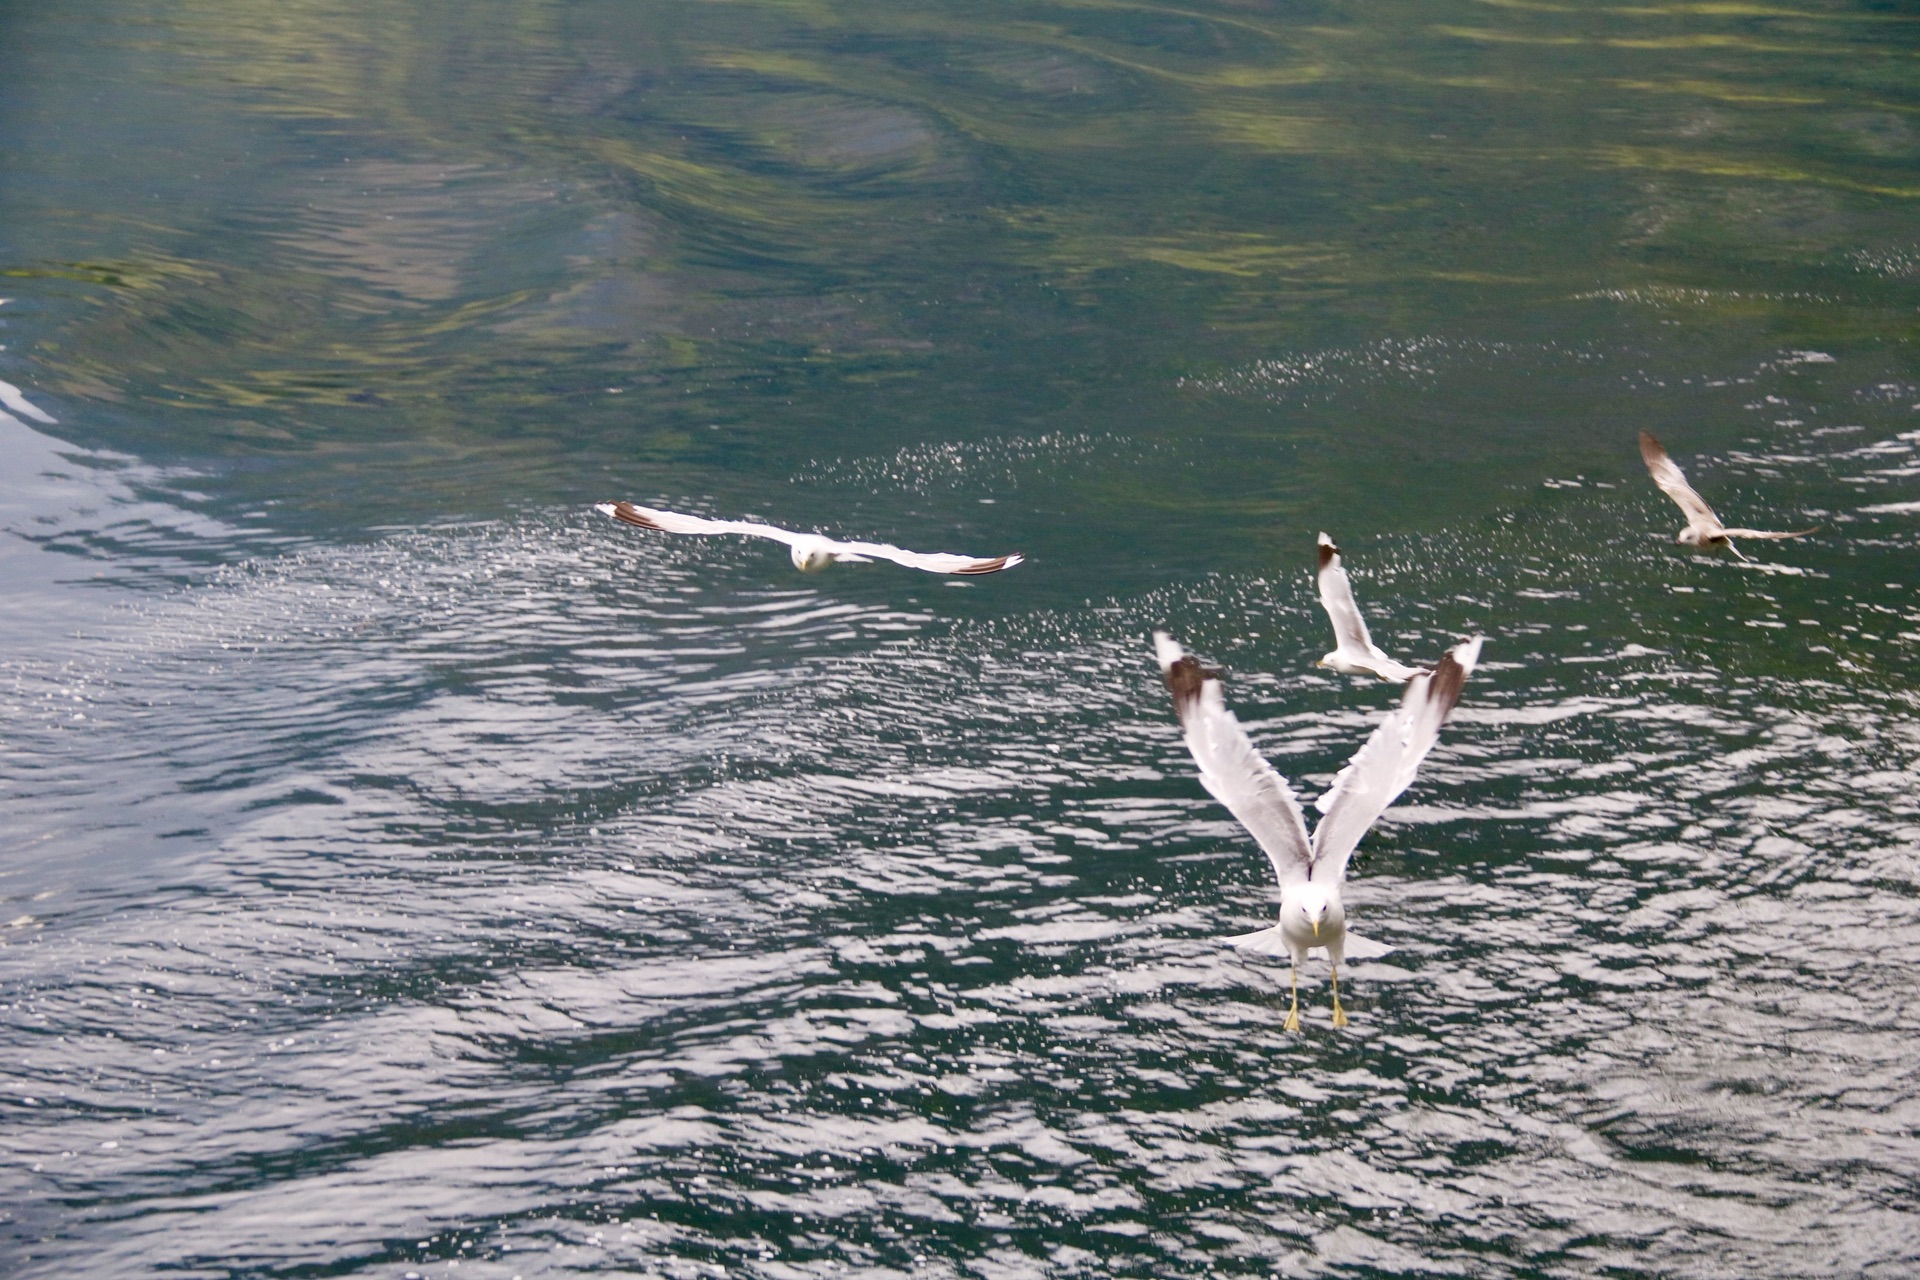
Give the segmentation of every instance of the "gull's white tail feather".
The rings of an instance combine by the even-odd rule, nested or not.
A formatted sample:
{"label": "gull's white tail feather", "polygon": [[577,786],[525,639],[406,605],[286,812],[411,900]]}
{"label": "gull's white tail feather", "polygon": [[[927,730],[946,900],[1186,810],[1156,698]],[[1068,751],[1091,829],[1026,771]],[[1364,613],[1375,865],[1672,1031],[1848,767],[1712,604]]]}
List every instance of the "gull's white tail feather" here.
{"label": "gull's white tail feather", "polygon": [[1281,927],[1276,925],[1251,933],[1224,937],[1219,940],[1244,951],[1282,958],[1290,957],[1290,951],[1283,939]]}
{"label": "gull's white tail feather", "polygon": [[[1224,937],[1219,940],[1245,952],[1282,958],[1290,958],[1291,953],[1283,939],[1280,927],[1276,925],[1251,933]],[[1349,930],[1344,934],[1344,953],[1347,960],[1380,958],[1395,951],[1395,947],[1363,937]],[[1320,947],[1313,947],[1308,952],[1326,950]]]}
{"label": "gull's white tail feather", "polygon": [[1344,935],[1345,955],[1348,960],[1377,958],[1393,953],[1397,948],[1355,934],[1350,930]]}

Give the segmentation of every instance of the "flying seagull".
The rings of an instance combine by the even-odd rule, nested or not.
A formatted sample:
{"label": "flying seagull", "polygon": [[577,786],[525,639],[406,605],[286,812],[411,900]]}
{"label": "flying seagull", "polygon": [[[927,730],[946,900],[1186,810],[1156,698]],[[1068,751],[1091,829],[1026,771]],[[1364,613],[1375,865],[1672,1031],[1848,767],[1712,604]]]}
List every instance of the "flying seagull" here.
{"label": "flying seagull", "polygon": [[1410,679],[1422,670],[1399,663],[1382,652],[1372,641],[1353,594],[1348,576],[1341,563],[1339,548],[1324,531],[1318,534],[1318,588],[1320,599],[1333,624],[1337,646],[1315,664],[1349,675],[1374,675],[1383,680],[1399,683]]}
{"label": "flying seagull", "polygon": [[1818,531],[1814,529],[1791,532],[1775,532],[1725,527],[1710,507],[1690,485],[1681,470],[1670,458],[1657,438],[1643,429],[1639,434],[1640,453],[1655,484],[1677,504],[1687,516],[1688,524],[1677,536],[1677,543],[1693,547],[1728,548],[1738,559],[1747,560],[1732,543],[1732,538],[1768,539],[1773,540],[1802,537]]}
{"label": "flying seagull", "polygon": [[792,563],[802,571],[818,570],[836,562],[867,562],[874,559],[889,560],[907,567],[943,574],[974,575],[993,573],[1020,564],[1025,557],[1018,553],[986,558],[940,553],[917,553],[887,544],[829,539],[821,535],[791,531],[759,522],[716,520],[648,508],[624,501],[596,504],[595,509],[619,521],[643,528],[671,533],[701,535],[736,534],[772,539],[789,545]]}
{"label": "flying seagull", "polygon": [[1156,653],[1204,787],[1246,827],[1269,856],[1282,890],[1278,924],[1223,941],[1259,955],[1291,955],[1293,1001],[1284,1029],[1298,1032],[1298,971],[1313,948],[1325,948],[1332,966],[1333,1026],[1344,1027],[1348,1020],[1339,1002],[1337,968],[1346,955],[1377,956],[1391,949],[1347,932],[1340,890],[1351,853],[1372,824],[1410,783],[1459,699],[1465,678],[1476,664],[1482,641],[1478,636],[1453,648],[1430,670],[1411,676],[1401,706],[1388,715],[1340,773],[1317,806],[1323,815],[1310,839],[1301,808],[1288,782],[1261,757],[1224,700],[1219,673],[1204,668],[1164,632],[1154,633]]}

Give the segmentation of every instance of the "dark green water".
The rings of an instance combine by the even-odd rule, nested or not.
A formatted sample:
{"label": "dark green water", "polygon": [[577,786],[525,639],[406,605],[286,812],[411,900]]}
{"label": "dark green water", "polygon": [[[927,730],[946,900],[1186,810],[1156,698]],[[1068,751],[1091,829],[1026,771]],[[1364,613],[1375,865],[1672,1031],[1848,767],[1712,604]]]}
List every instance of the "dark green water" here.
{"label": "dark green water", "polygon": [[[0,378],[21,391],[0,436],[0,1269],[13,1276],[1417,1276],[1904,1277],[1920,1265],[1920,13],[1900,3],[982,3],[0,3]],[[1348,897],[1355,928],[1400,949],[1345,975],[1352,1027],[1330,1030],[1323,967],[1306,973],[1307,1033],[1282,1034],[1286,969],[1218,946],[1272,913],[1266,860],[1197,783],[1146,643],[1160,625],[1229,671],[1229,696],[1280,770],[1317,793],[1394,695],[1310,667],[1331,642],[1308,575],[1316,529],[1340,538],[1378,640],[1407,659],[1483,631],[1487,659],[1423,777],[1361,847]],[[648,537],[590,512],[612,498],[1031,561],[965,584],[873,565],[801,578],[772,544]],[[1734,561],[1683,557],[1633,444],[1651,427],[1729,522],[1823,531]]]}

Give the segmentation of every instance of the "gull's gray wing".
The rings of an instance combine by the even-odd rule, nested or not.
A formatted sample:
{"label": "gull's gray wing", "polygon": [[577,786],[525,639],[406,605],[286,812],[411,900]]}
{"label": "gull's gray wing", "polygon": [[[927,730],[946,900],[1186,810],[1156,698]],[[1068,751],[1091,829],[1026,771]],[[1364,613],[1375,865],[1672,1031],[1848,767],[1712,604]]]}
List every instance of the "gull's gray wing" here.
{"label": "gull's gray wing", "polygon": [[1455,647],[1428,672],[1417,674],[1409,681],[1401,706],[1389,714],[1336,778],[1322,807],[1324,815],[1315,833],[1311,851],[1313,879],[1337,884],[1343,877],[1351,853],[1374,822],[1415,777],[1419,765],[1437,741],[1439,731],[1458,702],[1465,679],[1476,662],[1483,641],[1477,637]]}
{"label": "gull's gray wing", "polygon": [[1681,470],[1670,458],[1659,441],[1648,431],[1639,431],[1639,445],[1643,460],[1655,484],[1675,502],[1687,516],[1689,525],[1711,534],[1722,529],[1721,522],[1705,500],[1690,486]]}
{"label": "gull's gray wing", "polygon": [[1415,668],[1399,662],[1381,653],[1374,674],[1383,680],[1395,683],[1402,683],[1425,670],[1424,668]]}
{"label": "gull's gray wing", "polygon": [[619,521],[643,528],[678,534],[703,535],[735,534],[764,537],[792,545],[802,540],[817,541],[817,535],[788,530],[758,522],[723,520],[716,520],[644,507],[630,502],[597,503],[594,509]]}
{"label": "gull's gray wing", "polygon": [[825,546],[839,556],[885,559],[904,566],[936,573],[966,575],[978,575],[997,572],[1023,563],[1024,555],[1017,553],[991,557],[975,557],[949,553],[918,553],[891,545],[856,541],[844,542],[829,539],[824,541]]}
{"label": "gull's gray wing", "polygon": [[1339,548],[1324,531],[1318,534],[1318,562],[1317,583],[1320,600],[1332,623],[1336,639],[1336,647],[1368,655],[1375,649],[1353,594],[1348,576],[1342,565]]}
{"label": "gull's gray wing", "polygon": [[1243,824],[1267,853],[1281,886],[1308,880],[1311,863],[1310,845],[1302,811],[1290,785],[1261,757],[1230,710],[1225,707],[1219,673],[1205,669],[1164,632],[1154,632],[1156,653],[1204,786]]}
{"label": "gull's gray wing", "polygon": [[1745,529],[1723,529],[1724,534],[1730,538],[1741,538],[1777,540],[1804,537],[1819,531],[1817,526],[1803,531],[1787,532],[1774,532]]}

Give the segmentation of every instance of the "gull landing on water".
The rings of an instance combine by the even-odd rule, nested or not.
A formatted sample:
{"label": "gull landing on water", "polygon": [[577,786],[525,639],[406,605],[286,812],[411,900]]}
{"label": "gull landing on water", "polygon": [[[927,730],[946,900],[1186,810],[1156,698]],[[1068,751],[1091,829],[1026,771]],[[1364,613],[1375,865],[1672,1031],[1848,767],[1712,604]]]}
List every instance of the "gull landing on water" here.
{"label": "gull landing on water", "polygon": [[1643,429],[1639,434],[1639,444],[1642,457],[1655,484],[1675,502],[1687,516],[1688,524],[1676,537],[1677,543],[1693,547],[1728,548],[1738,559],[1747,560],[1732,543],[1732,538],[1743,538],[1776,540],[1803,537],[1818,531],[1814,529],[1792,532],[1774,532],[1725,527],[1705,501],[1689,484],[1680,468],[1672,461],[1657,438]]}
{"label": "gull landing on water", "polygon": [[788,544],[793,564],[803,571],[815,571],[837,562],[866,562],[879,558],[933,573],[975,575],[997,572],[1020,564],[1025,557],[1017,553],[985,559],[944,553],[917,553],[887,544],[829,539],[821,535],[792,531],[757,522],[716,520],[648,508],[624,501],[597,504],[594,509],[619,521],[640,527],[669,533],[701,535],[735,534],[766,538]]}
{"label": "gull landing on water", "polygon": [[1333,1026],[1344,1027],[1348,1020],[1339,1002],[1337,968],[1347,954],[1363,958],[1385,954],[1392,949],[1348,933],[1340,890],[1350,856],[1372,824],[1410,783],[1458,701],[1465,679],[1475,665],[1483,641],[1477,637],[1455,647],[1432,668],[1410,678],[1401,706],[1387,716],[1342,771],[1317,806],[1324,814],[1310,839],[1301,808],[1290,785],[1261,757],[1224,700],[1219,673],[1205,669],[1164,632],[1154,633],[1156,654],[1204,786],[1253,836],[1270,858],[1282,891],[1277,925],[1223,940],[1239,948],[1264,955],[1291,955],[1293,1000],[1284,1029],[1298,1032],[1298,972],[1312,949],[1325,948],[1332,966]]}
{"label": "gull landing on water", "polygon": [[1371,675],[1396,683],[1405,682],[1423,670],[1404,665],[1386,655],[1372,641],[1358,607],[1347,575],[1341,563],[1339,548],[1325,532],[1318,534],[1318,590],[1321,602],[1332,622],[1336,638],[1336,648],[1317,661],[1317,665],[1350,675]]}

